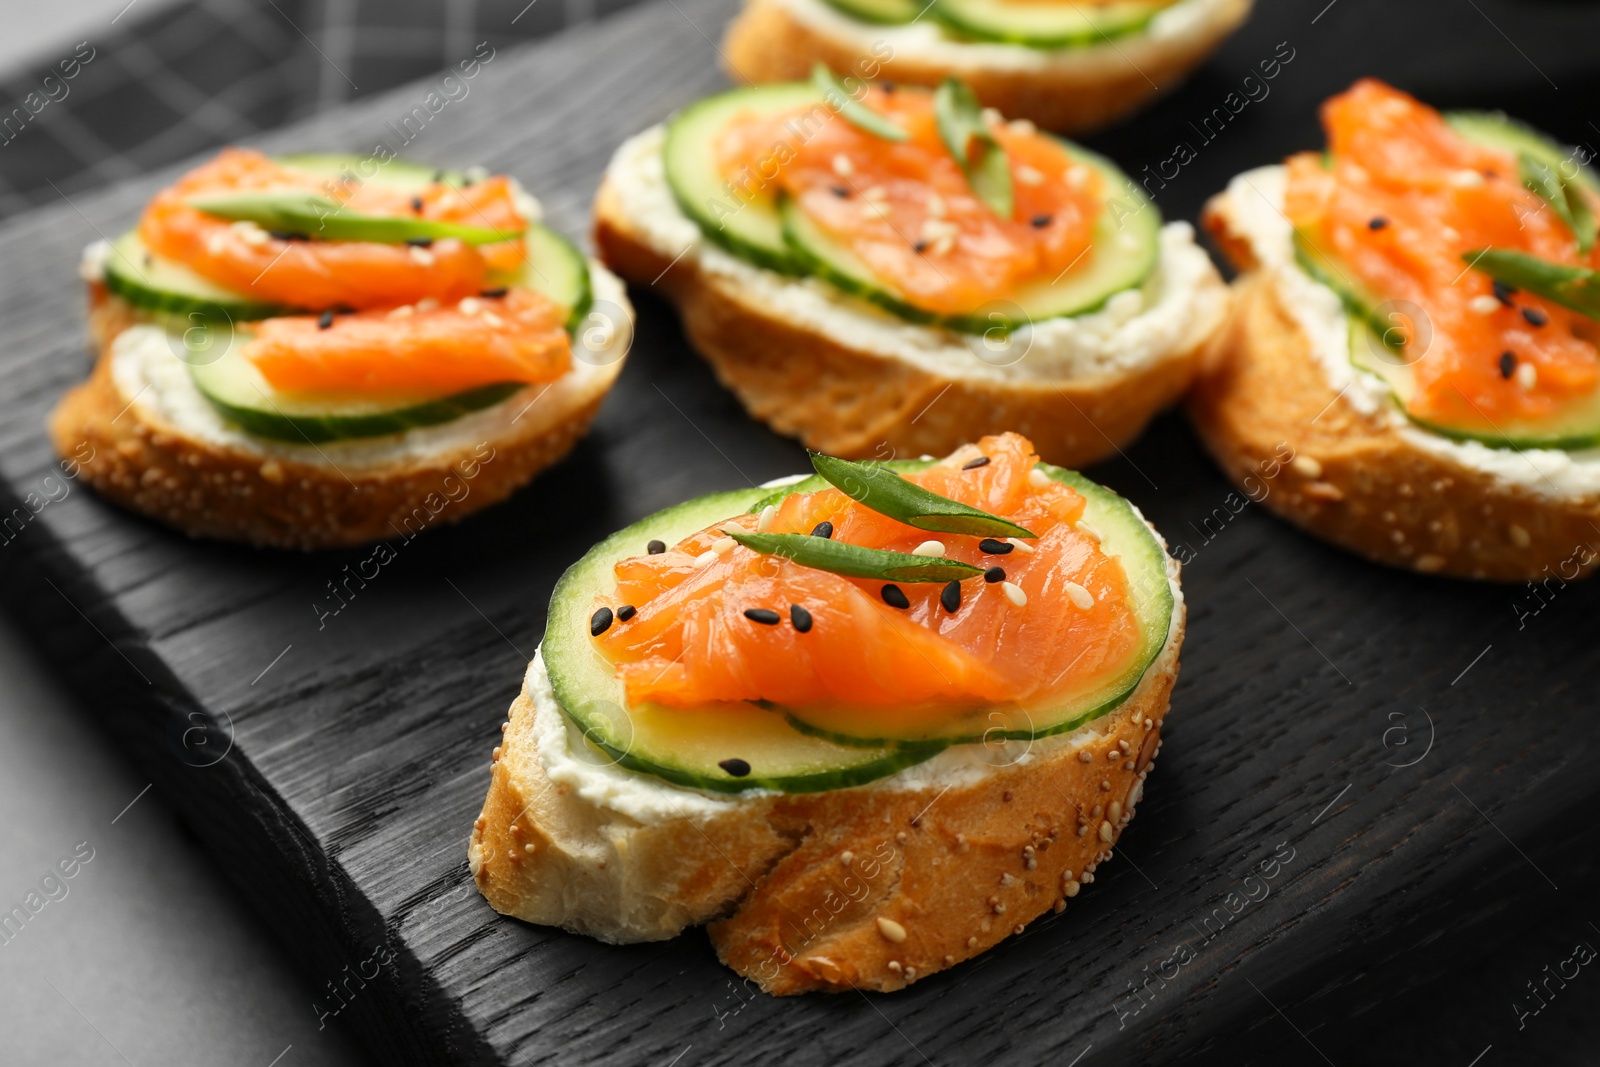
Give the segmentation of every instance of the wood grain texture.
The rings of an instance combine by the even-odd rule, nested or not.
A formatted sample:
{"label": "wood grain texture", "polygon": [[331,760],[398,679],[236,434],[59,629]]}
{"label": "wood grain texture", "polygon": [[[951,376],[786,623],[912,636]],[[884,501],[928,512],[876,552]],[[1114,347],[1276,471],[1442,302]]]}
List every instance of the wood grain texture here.
{"label": "wood grain texture", "polygon": [[[1600,585],[1501,588],[1410,576],[1371,566],[1300,535],[1233,491],[1208,464],[1181,418],[1169,416],[1096,476],[1128,494],[1189,558],[1190,633],[1161,761],[1122,849],[1072,905],[978,959],[896,995],[754,999],[718,965],[703,935],[623,949],[498,918],[471,888],[464,843],[489,780],[489,757],[559,572],[599,537],[665,504],[802,469],[800,449],[748,420],[683,345],[668,306],[641,290],[639,342],[591,437],[525,492],[459,525],[395,544],[396,558],[336,602],[330,594],[371,552],[305,556],[188,542],[60,480],[42,428],[46,411],[88,368],[73,261],[85,241],[123,227],[169,172],[16,220],[0,232],[0,491],[19,512],[0,543],[0,588],[132,756],[144,766],[306,968],[331,1023],[354,1026],[377,1063],[716,1063],[1170,1063],[1200,1042],[1235,1063],[1245,1027],[1293,1025],[1310,1043],[1326,1044],[1325,1022],[1411,992],[1448,962],[1422,950],[1435,937],[1484,942],[1513,915],[1540,913],[1580,938],[1595,865],[1595,627]],[[659,0],[492,63],[407,149],[411,156],[509,169],[542,195],[555,226],[581,236],[589,197],[613,144],[719,83],[712,43],[732,8],[726,0]],[[1550,92],[1489,27],[1464,27],[1458,47],[1415,57],[1404,32],[1368,41],[1377,3],[1345,0],[1313,29],[1305,4],[1272,5],[1182,93],[1095,143],[1138,175],[1288,37],[1297,51],[1267,100],[1246,111],[1158,194],[1169,216],[1186,217],[1234,171],[1315,142],[1313,103],[1360,71],[1414,75],[1444,105],[1543,104]],[[272,137],[267,147],[348,150],[386,134],[428,91],[419,84]],[[1529,41],[1592,41],[1595,18],[1574,9],[1519,22],[1518,35],[1558,80],[1574,73]],[[1470,1045],[1515,1041],[1512,1012],[1435,1021]],[[1419,32],[1438,11],[1420,2],[1406,19]],[[1514,998],[1524,975],[1497,976]],[[1299,1062],[1321,1062],[1291,1037]]]}

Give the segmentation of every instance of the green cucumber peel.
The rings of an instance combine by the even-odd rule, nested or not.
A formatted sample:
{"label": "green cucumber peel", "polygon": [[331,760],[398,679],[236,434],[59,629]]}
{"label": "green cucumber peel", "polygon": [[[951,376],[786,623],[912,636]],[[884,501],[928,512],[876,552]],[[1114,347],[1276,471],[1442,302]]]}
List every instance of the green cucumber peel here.
{"label": "green cucumber peel", "polygon": [[818,62],[813,67],[811,80],[816,89],[822,94],[827,105],[847,121],[864,131],[889,141],[902,142],[908,139],[909,135],[904,129],[888,118],[857,101],[833,75],[825,63]]}
{"label": "green cucumber peel", "polygon": [[1474,269],[1508,285],[1529,292],[1593,319],[1600,320],[1600,272],[1587,268],[1558,264],[1516,251],[1491,248],[1463,254],[1463,259]]}
{"label": "green cucumber peel", "polygon": [[419,218],[375,216],[352,211],[334,200],[312,193],[293,191],[255,192],[203,197],[189,201],[189,205],[208,215],[233,221],[251,221],[269,230],[317,236],[327,240],[362,241],[400,245],[411,241],[455,238],[472,245],[494,244],[522,237],[524,230],[502,230]]}
{"label": "green cucumber peel", "polygon": [[974,194],[1001,218],[1010,220],[1014,209],[1014,196],[1008,155],[985,124],[977,98],[965,83],[950,76],[942,82],[934,93],[934,109],[940,136],[967,177]]}
{"label": "green cucumber peel", "polygon": [[783,557],[802,566],[850,577],[891,582],[943,582],[963,580],[984,574],[982,569],[959,561],[936,557],[927,557],[866,547],[808,534],[775,534],[746,532],[729,526],[724,532],[740,545],[762,554]]}
{"label": "green cucumber peel", "polygon": [[811,452],[811,465],[820,476],[864,507],[916,528],[931,531],[979,536],[1036,538],[1036,534],[1008,520],[924,489],[880,464],[850,461]]}
{"label": "green cucumber peel", "polygon": [[1569,183],[1553,168],[1527,151],[1518,153],[1519,176],[1524,186],[1537,195],[1562,219],[1575,236],[1580,254],[1586,254],[1593,248],[1600,226],[1581,188],[1575,183]]}

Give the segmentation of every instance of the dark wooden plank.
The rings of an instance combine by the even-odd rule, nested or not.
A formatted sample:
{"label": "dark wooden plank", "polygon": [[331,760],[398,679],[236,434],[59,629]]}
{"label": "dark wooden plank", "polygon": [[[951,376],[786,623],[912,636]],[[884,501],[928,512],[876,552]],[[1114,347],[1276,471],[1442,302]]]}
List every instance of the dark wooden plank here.
{"label": "dark wooden plank", "polygon": [[[1435,581],[1378,570],[1320,545],[1232,497],[1178,416],[1165,417],[1125,458],[1096,471],[1196,554],[1186,576],[1192,625],[1168,745],[1126,847],[1075,905],[975,961],[894,996],[742,1000],[701,935],[622,949],[497,918],[475,894],[465,868],[465,838],[488,781],[488,758],[560,570],[602,534],[677,499],[800,469],[801,450],[750,422],[683,345],[669,308],[641,291],[639,343],[591,438],[525,494],[468,522],[397,545],[397,558],[325,619],[327,592],[367,551],[301,556],[191,543],[71,489],[0,548],[4,592],[306,966],[325,1010],[358,1029],[379,1063],[666,1062],[693,1044],[692,1062],[1075,1062],[1165,1062],[1205,1039],[1223,1057],[1240,1024],[1291,1015],[1313,1041],[1333,1014],[1431,976],[1404,964],[1441,931],[1485,930],[1528,908],[1574,924],[1593,872],[1596,724],[1585,712],[1600,662],[1593,640],[1597,587],[1566,587],[1519,627],[1526,590]],[[1169,216],[1186,217],[1234,171],[1316,142],[1313,104],[1360,72],[1382,73],[1446,105],[1511,105],[1579,138],[1594,17],[1576,6],[1518,15],[1519,58],[1489,21],[1454,13],[1452,48],[1417,55],[1411,46],[1448,5],[1408,4],[1402,28],[1391,5],[1345,0],[1313,24],[1322,3],[1267,5],[1249,29],[1183,91],[1135,123],[1095,141],[1135,172],[1153,166],[1285,39],[1295,60],[1158,194]],[[662,0],[515,54],[504,53],[407,148],[408,154],[509,169],[542,195],[554,225],[581,236],[593,187],[616,141],[720,83],[711,43],[732,6],[727,0]],[[167,173],[15,220],[0,232],[0,313],[9,341],[0,362],[0,487],[8,508],[42,487],[54,464],[40,422],[59,393],[87,370],[71,264],[84,241],[122,226]],[[424,95],[419,84],[273,136],[267,146],[347,148],[372,142]],[[1369,971],[1388,975],[1377,995],[1348,988]],[[1269,881],[1259,866],[1290,851]]]}

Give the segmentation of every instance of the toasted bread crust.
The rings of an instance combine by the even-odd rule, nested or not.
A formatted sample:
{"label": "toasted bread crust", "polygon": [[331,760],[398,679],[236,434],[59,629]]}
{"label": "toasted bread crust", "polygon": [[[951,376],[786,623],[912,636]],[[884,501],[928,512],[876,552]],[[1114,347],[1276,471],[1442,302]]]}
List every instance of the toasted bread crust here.
{"label": "toasted bread crust", "polygon": [[678,306],[685,333],[725,386],[734,392],[752,415],[815,450],[846,457],[942,454],[987,434],[1010,430],[1027,435],[1043,460],[1074,469],[1108,457],[1139,434],[1155,414],[1175,401],[1188,386],[1208,336],[1195,337],[1191,346],[1131,373],[1088,379],[1003,381],[945,376],[867,349],[849,347],[778,318],[735,288],[703,272],[688,256],[675,262],[655,250],[626,217],[614,188],[603,182],[596,199],[594,241],[602,260],[626,279],[663,288]]}
{"label": "toasted bread crust", "polygon": [[[1183,625],[1182,604],[1167,646],[1128,703],[1085,728],[1087,738],[950,785],[892,790],[867,787],[748,799],[711,818],[683,818],[632,829],[619,851],[641,899],[628,919],[650,924],[651,937],[671,937],[685,925],[711,920],[710,939],[724,963],[771,995],[859,990],[892,991],[981,953],[1052,908],[1060,912],[1108,858],[1141,799],[1178,668]],[[607,937],[584,913],[585,881],[595,860],[583,847],[593,809],[545,776],[532,741],[533,707],[525,693],[513,706],[482,813],[476,822],[469,851],[476,882],[493,907],[505,914]],[[668,913],[657,914],[661,896],[669,896]]]}
{"label": "toasted bread crust", "polygon": [[956,66],[901,50],[887,59],[863,53],[857,44],[798,18],[776,0],[752,0],[728,26],[723,45],[724,66],[736,83],[804,81],[817,61],[837,72],[877,71],[872,76],[895,82],[933,87],[952,74],[966,80],[984,106],[996,108],[1010,119],[1026,118],[1047,129],[1065,133],[1084,133],[1110,125],[1148,104],[1214,51],[1249,13],[1250,3],[1238,2],[1230,17],[1157,51],[1139,62],[1118,64],[1112,72],[1064,66],[1044,71],[985,66],[978,61]]}
{"label": "toasted bread crust", "polygon": [[198,439],[121,395],[113,380],[108,352],[112,339],[139,319],[129,305],[95,285],[91,291],[90,328],[101,354],[89,379],[66,393],[49,419],[49,430],[58,453],[78,466],[82,478],[106,498],[194,536],[305,550],[352,546],[404,536],[433,523],[453,522],[503,499],[567,453],[586,430],[606,394],[602,388],[546,428],[533,419],[491,439],[443,451],[420,462],[414,460],[340,470],[329,463],[306,462]]}
{"label": "toasted bread crust", "polygon": [[1382,414],[1364,414],[1339,396],[1309,353],[1309,341],[1284,309],[1270,275],[1254,270],[1249,248],[1228,231],[1225,214],[1213,205],[1204,220],[1226,252],[1247,271],[1237,282],[1232,319],[1209,354],[1188,400],[1188,412],[1203,441],[1230,478],[1247,490],[1262,487],[1264,470],[1278,470],[1286,443],[1295,454],[1270,481],[1270,491],[1257,499],[1277,514],[1316,535],[1377,562],[1425,573],[1504,581],[1521,581],[1556,576],[1568,581],[1593,570],[1600,560],[1600,495],[1563,499],[1542,495],[1418,447],[1399,434]]}

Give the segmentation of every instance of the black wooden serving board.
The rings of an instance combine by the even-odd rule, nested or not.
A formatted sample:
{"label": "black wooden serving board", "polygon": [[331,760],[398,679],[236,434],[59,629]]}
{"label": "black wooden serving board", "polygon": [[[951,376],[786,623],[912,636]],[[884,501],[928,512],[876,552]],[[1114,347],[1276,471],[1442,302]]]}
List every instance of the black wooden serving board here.
{"label": "black wooden serving board", "polygon": [[[370,558],[369,550],[304,556],[192,542],[106,505],[60,475],[41,428],[46,411],[88,368],[73,259],[86,240],[124,228],[166,173],[17,219],[0,232],[0,474],[6,506],[36,511],[0,545],[5,598],[301,961],[331,1022],[352,1026],[381,1063],[1018,1063],[1167,1062],[1200,1044],[1237,1063],[1253,1046],[1243,1027],[1277,1028],[1290,1062],[1333,1062],[1347,1046],[1333,1020],[1409,994],[1450,962],[1428,944],[1484,945],[1522,913],[1591,941],[1595,793],[1598,585],[1509,588],[1423,578],[1373,567],[1290,530],[1221,481],[1176,413],[1095,474],[1132,498],[1193,560],[1184,574],[1191,622],[1168,743],[1125,847],[1063,915],[1044,918],[985,956],[895,995],[764,999],[731,982],[698,932],[667,943],[618,948],[497,917],[473,891],[464,852],[502,720],[541,630],[552,582],[594,540],[641,515],[691,496],[800,470],[801,449],[749,420],[684,346],[668,306],[639,289],[639,342],[593,433],[568,460],[506,505],[409,541],[333,616],[327,587]],[[1255,21],[1185,88],[1134,123],[1093,141],[1136,174],[1171,174],[1157,194],[1169,217],[1186,218],[1235,171],[1317,143],[1314,103],[1361,73],[1380,74],[1444,106],[1507,106],[1577,140],[1600,139],[1586,124],[1597,18],[1586,5],[1267,0]],[[726,0],[656,0],[607,21],[496,59],[405,150],[410,156],[510,170],[541,194],[555,226],[581,236],[595,180],[619,139],[722,84],[713,43],[732,7]],[[424,82],[270,138],[271,148],[366,150],[424,99]],[[1513,1010],[1461,1015],[1444,1007],[1423,1021],[1447,1045],[1517,1058]],[[1523,976],[1494,975],[1507,1007]],[[1260,64],[1288,55],[1269,82]]]}

